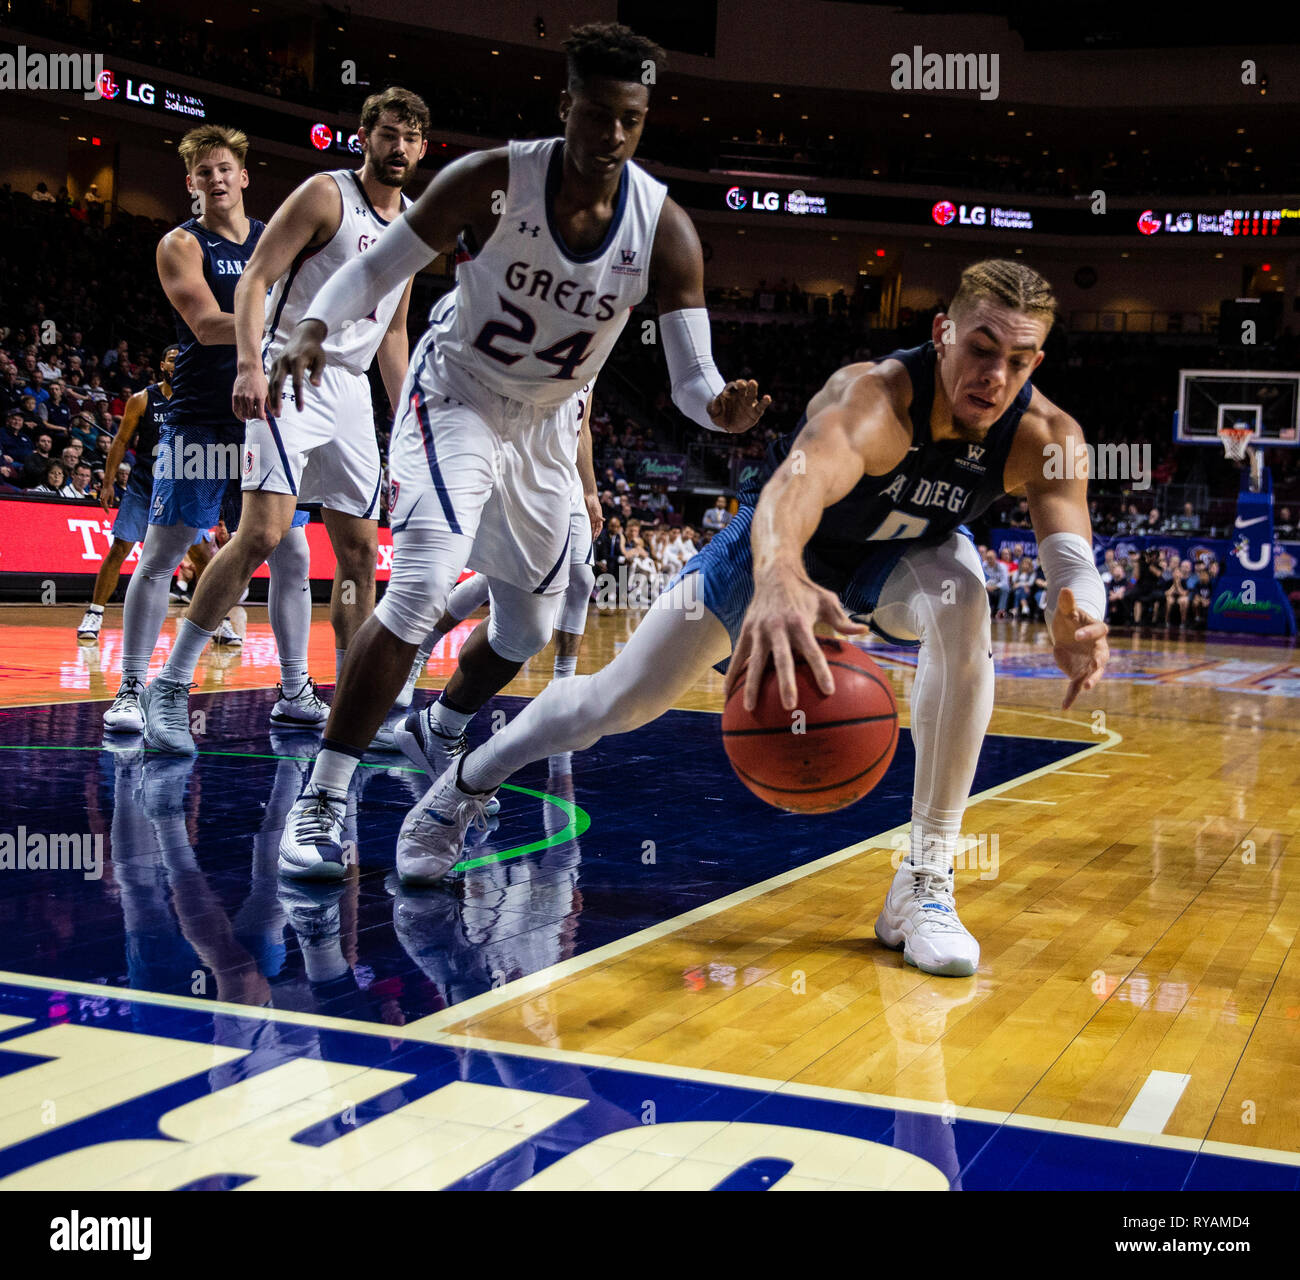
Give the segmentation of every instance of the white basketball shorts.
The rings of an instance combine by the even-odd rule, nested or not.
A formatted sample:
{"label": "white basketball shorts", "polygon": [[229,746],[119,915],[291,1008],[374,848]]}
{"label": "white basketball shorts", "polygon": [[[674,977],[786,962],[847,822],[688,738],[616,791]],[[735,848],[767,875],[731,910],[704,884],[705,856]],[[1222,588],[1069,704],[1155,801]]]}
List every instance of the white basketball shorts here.
{"label": "white basketball shorts", "polygon": [[572,496],[576,480],[576,440],[571,407],[542,410],[493,392],[460,367],[437,357],[431,333],[415,348],[389,446],[389,517],[396,542],[405,529],[447,530],[474,539],[467,567],[523,590],[547,595],[565,590],[570,551]]}
{"label": "white basketball shorts", "polygon": [[381,468],[369,385],[366,376],[327,364],[318,387],[304,383],[301,412],[296,404],[292,383],[286,381],[277,411],[268,413],[268,421],[254,419],[246,422],[241,489],[295,495],[301,505],[318,503],[331,510],[368,519],[378,519]]}

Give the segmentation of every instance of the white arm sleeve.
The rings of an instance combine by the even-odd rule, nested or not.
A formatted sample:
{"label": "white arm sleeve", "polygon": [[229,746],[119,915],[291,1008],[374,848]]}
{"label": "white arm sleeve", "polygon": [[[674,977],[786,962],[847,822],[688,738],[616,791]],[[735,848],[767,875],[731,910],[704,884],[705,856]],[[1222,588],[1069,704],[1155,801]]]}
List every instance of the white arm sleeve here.
{"label": "white arm sleeve", "polygon": [[311,301],[302,319],[319,319],[331,333],[349,322],[357,322],[372,312],[384,296],[399,286],[404,287],[407,280],[436,257],[436,251],[412,230],[404,213],[382,234],[374,245],[331,276]]}
{"label": "white arm sleeve", "polygon": [[660,315],[660,322],[671,383],[673,401],[683,414],[708,430],[721,431],[708,415],[707,406],[724,388],[725,384],[712,359],[710,330],[707,310],[703,308],[688,308]]}
{"label": "white arm sleeve", "polygon": [[1038,554],[1047,582],[1044,616],[1051,625],[1060,591],[1064,586],[1071,589],[1081,610],[1098,620],[1104,620],[1107,600],[1106,590],[1096,567],[1092,549],[1088,541],[1078,534],[1058,531],[1038,543]]}

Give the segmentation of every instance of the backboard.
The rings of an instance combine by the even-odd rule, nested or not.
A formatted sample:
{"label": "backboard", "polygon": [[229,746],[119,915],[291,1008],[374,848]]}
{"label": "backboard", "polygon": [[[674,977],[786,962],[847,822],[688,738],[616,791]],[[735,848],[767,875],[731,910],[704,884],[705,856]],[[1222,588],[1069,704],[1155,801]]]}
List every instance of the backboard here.
{"label": "backboard", "polygon": [[1300,373],[1278,371],[1180,370],[1178,408],[1175,419],[1174,439],[1180,443],[1221,447],[1218,432],[1223,427],[1245,427],[1252,430],[1255,444],[1268,447],[1300,447]]}

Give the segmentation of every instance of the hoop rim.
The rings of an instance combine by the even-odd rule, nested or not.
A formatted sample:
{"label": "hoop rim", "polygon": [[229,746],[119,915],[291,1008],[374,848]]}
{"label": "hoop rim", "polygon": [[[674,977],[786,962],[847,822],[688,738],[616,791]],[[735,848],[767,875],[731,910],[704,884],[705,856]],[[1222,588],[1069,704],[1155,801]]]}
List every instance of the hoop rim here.
{"label": "hoop rim", "polygon": [[1217,435],[1223,444],[1227,459],[1235,461],[1245,461],[1251,440],[1255,438],[1255,429],[1248,427],[1220,426],[1215,429]]}

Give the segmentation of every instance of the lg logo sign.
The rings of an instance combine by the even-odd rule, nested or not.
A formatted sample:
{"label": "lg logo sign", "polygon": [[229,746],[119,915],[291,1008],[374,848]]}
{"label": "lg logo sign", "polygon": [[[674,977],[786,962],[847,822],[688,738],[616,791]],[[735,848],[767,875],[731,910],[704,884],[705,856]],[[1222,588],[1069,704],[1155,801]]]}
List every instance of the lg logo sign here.
{"label": "lg logo sign", "polygon": [[955,220],[964,225],[985,225],[987,221],[987,209],[983,206],[972,206],[968,209],[966,205],[955,206],[949,201],[940,201],[933,206],[931,215],[935,223],[940,226],[948,226]]}
{"label": "lg logo sign", "polygon": [[[126,84],[126,100],[148,105],[155,105],[155,87],[149,82],[137,83],[128,77]],[[117,98],[122,90],[112,70],[105,70],[100,75],[98,81],[101,97],[111,100]]]}
{"label": "lg logo sign", "polygon": [[727,207],[735,211],[741,211],[751,204],[755,210],[770,211],[781,211],[781,193],[774,191],[762,193],[754,191],[748,195],[740,187],[732,187],[726,192],[725,201]]}

